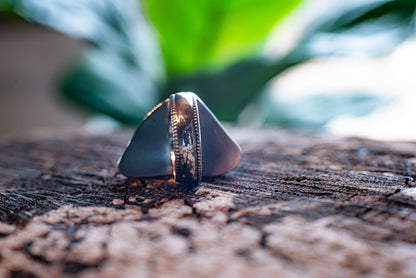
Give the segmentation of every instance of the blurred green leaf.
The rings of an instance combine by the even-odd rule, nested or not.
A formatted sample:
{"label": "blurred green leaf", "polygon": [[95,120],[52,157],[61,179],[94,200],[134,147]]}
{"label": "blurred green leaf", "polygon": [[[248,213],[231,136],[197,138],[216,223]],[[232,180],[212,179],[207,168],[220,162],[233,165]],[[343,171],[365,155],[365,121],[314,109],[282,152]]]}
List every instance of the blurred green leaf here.
{"label": "blurred green leaf", "polygon": [[141,119],[159,100],[157,85],[163,81],[163,63],[158,45],[149,26],[142,16],[140,7],[136,1],[132,0],[115,1],[111,0],[57,0],[49,1],[27,0],[16,0],[11,2],[16,13],[29,20],[45,25],[70,36],[86,40],[91,43],[90,48],[81,59],[73,64],[64,81],[62,86],[64,94],[72,100],[96,111],[108,114],[127,123],[138,123]]}
{"label": "blurred green leaf", "polygon": [[12,9],[12,7],[11,3],[7,0],[0,0],[0,12],[7,11],[11,9]]}
{"label": "blurred green leaf", "polygon": [[91,49],[85,53],[82,58],[74,63],[62,82],[61,89],[65,96],[88,109],[101,112],[111,116],[116,119],[127,124],[137,125],[146,114],[158,101],[158,88],[145,72],[135,66],[128,63],[121,57],[113,52],[100,49]]}
{"label": "blurred green leaf", "polygon": [[[165,95],[171,92],[186,90],[191,90],[197,92],[219,117],[222,120],[235,121],[240,111],[261,94],[266,83],[272,78],[288,68],[311,59],[323,57],[346,55],[363,55],[372,56],[381,55],[390,51],[402,41],[414,34],[414,16],[416,8],[416,0],[363,0],[361,1],[349,1],[339,5],[338,9],[333,12],[324,11],[315,21],[299,42],[285,57],[272,61],[265,59],[240,62],[218,73],[205,72],[197,74],[184,75],[170,80],[164,90]],[[257,106],[258,110],[277,109],[270,106]]]}
{"label": "blurred green leaf", "polygon": [[0,0],[0,15],[2,19],[17,21],[23,21],[21,17],[14,12],[13,7],[11,0]]}
{"label": "blurred green leaf", "polygon": [[349,115],[358,117],[367,115],[377,108],[391,104],[395,100],[390,97],[379,96],[373,92],[351,92],[347,91],[329,95],[325,93],[299,97],[281,98],[277,95],[267,94],[263,94],[259,101],[259,105],[262,109],[247,109],[243,114],[242,121],[248,122],[252,124],[273,124],[288,128],[318,129],[322,127],[335,117],[342,115]]}
{"label": "blurred green leaf", "polygon": [[227,121],[234,121],[245,106],[256,98],[263,87],[267,82],[277,74],[297,63],[297,61],[288,61],[280,60],[276,63],[271,63],[266,60],[254,60],[250,61],[240,62],[228,68],[217,74],[213,73],[201,73],[196,75],[173,78],[168,81],[162,92],[166,96],[173,92],[184,91],[192,91],[197,93],[212,110],[220,120]]}
{"label": "blurred green leaf", "polygon": [[[414,29],[416,6],[416,1],[410,0],[382,0],[370,1],[361,1],[358,5],[346,4],[346,7],[339,7],[330,17],[325,20],[318,22],[308,30],[305,36],[286,58],[290,60],[306,60],[332,56],[378,56],[388,53],[403,41],[416,33]],[[324,94],[295,99],[288,101],[278,97],[278,92],[272,92],[269,87],[264,90],[261,98],[251,118],[256,121],[254,114],[261,115],[263,123],[272,123],[288,127],[317,128],[321,127],[335,117],[341,115],[363,116],[370,113],[379,107],[390,104],[392,100],[375,95],[374,92],[351,92],[347,94],[339,94],[329,97]]]}
{"label": "blurred green leaf", "polygon": [[288,56],[292,57],[292,59],[300,59],[307,60],[321,57],[336,56],[375,56],[382,55],[390,51],[405,39],[414,34],[414,25],[416,6],[416,1],[412,0],[361,0],[342,3],[325,16],[314,22],[306,32],[303,38],[291,52]]}
{"label": "blurred green leaf", "polygon": [[146,5],[150,17],[159,33],[167,71],[169,75],[188,72],[208,66],[210,69],[222,67],[244,57],[254,56],[257,52],[266,35],[276,23],[294,7],[301,0],[281,0],[277,1],[271,0],[202,0],[198,1],[188,0],[165,1],[161,0],[143,0]]}

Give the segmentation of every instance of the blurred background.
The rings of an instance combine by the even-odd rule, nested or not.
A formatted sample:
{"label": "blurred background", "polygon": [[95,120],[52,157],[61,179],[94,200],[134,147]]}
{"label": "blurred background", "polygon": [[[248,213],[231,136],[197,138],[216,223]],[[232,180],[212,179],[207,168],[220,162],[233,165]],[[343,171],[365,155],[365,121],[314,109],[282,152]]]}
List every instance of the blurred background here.
{"label": "blurred background", "polygon": [[192,91],[198,94],[221,120],[244,126],[268,126],[392,140],[416,140],[415,78],[416,55],[415,26],[416,0],[351,0],[344,3],[334,0],[202,0],[198,1],[184,0],[169,1],[159,0],[0,0],[0,135],[13,135],[43,128],[85,129],[93,133],[106,134],[122,127],[137,125],[152,107],[172,93],[180,91]]}

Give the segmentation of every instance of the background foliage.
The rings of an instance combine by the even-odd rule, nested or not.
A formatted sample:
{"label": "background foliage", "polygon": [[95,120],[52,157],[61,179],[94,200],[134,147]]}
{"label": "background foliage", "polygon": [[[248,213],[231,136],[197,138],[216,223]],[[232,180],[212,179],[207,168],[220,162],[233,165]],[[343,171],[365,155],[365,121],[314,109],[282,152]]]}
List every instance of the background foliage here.
{"label": "background foliage", "polygon": [[216,69],[221,68],[244,57],[255,57],[261,44],[274,25],[280,21],[300,0],[290,1],[256,0],[232,0],[228,1],[214,0],[195,1],[183,0],[174,1],[152,0],[144,0],[152,22],[160,35],[160,41],[168,76],[180,73],[188,73],[200,69],[212,68]]}
{"label": "background foliage", "polygon": [[[270,100],[265,85],[274,77],[292,66],[311,60],[324,57],[352,55],[378,56],[389,52],[401,42],[414,34],[414,20],[416,5],[415,0],[364,0],[341,3],[329,11],[325,10],[318,14],[296,45],[283,57],[272,59],[261,56],[262,45],[273,27],[286,15],[296,7],[299,1],[283,0],[279,1],[263,0],[233,0],[229,1],[211,0],[193,1],[189,0],[167,1],[158,0],[128,1],[106,0],[52,0],[48,1],[28,0],[0,0],[0,11],[4,14],[14,14],[30,22],[41,24],[73,37],[88,41],[90,46],[81,57],[70,65],[60,84],[61,92],[69,99],[91,110],[107,114],[127,124],[137,124],[147,112],[158,102],[176,91],[195,91],[222,120],[234,121],[245,107],[251,104],[255,113],[267,114],[267,121],[288,126],[296,122],[290,110]],[[321,123],[338,114],[347,112],[360,114],[375,107],[379,103],[353,94],[345,100],[347,109],[333,109],[321,118]],[[340,101],[327,99],[323,107],[334,107]],[[304,105],[315,105],[313,99]],[[323,109],[311,109],[315,114]],[[299,117],[309,117],[302,113]]]}

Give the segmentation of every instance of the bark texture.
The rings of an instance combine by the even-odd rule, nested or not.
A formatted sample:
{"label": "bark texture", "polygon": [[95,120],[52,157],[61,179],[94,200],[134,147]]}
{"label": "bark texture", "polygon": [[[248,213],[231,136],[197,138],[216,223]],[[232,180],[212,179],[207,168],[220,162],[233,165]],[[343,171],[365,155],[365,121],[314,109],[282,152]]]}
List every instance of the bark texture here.
{"label": "bark texture", "polygon": [[171,178],[129,180],[118,174],[116,164],[131,134],[119,134],[103,137],[94,137],[80,133],[49,132],[22,138],[2,138],[0,142],[0,277],[315,277],[414,277],[416,273],[416,143],[383,142],[352,138],[340,138],[306,135],[274,130],[233,129],[232,134],[241,144],[244,154],[241,164],[238,168],[221,177],[206,179],[196,188],[175,184]]}

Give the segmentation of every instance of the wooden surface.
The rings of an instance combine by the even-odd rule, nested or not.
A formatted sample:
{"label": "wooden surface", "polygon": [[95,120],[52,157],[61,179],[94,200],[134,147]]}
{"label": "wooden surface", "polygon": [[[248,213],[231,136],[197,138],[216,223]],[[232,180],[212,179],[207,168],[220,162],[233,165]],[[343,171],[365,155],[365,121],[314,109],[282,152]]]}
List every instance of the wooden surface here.
{"label": "wooden surface", "polygon": [[103,137],[92,137],[81,133],[59,132],[46,132],[24,138],[0,139],[0,277],[302,277],[416,277],[416,143],[380,142],[358,139],[343,139],[324,136],[310,136],[281,131],[232,129],[232,134],[242,145],[244,156],[238,168],[222,177],[207,179],[195,188],[176,184],[168,178],[158,179],[129,180],[117,173],[116,162],[123,151],[131,132]]}

